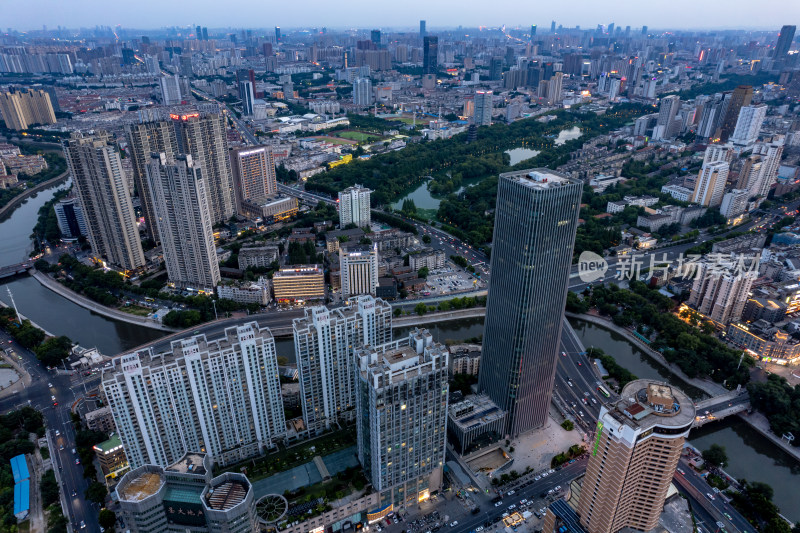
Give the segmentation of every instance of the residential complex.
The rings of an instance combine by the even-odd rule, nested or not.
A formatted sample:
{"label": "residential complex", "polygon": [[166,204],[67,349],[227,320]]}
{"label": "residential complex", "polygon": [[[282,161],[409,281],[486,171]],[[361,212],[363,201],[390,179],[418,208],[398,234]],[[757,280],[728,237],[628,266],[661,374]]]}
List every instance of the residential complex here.
{"label": "residential complex", "polygon": [[751,264],[752,258],[748,258],[744,255],[736,256],[732,254],[726,257],[719,254],[713,259],[708,259],[699,263],[687,304],[695,308],[698,312],[719,323],[725,325],[740,318],[754,281],[758,276],[758,272],[753,270]]}
{"label": "residential complex", "polygon": [[448,352],[445,346],[434,342],[431,333],[423,329],[414,329],[406,338],[382,344],[372,344],[355,349],[357,435],[359,460],[375,491],[380,493],[382,510],[390,506],[398,508],[414,506],[425,500],[442,485],[449,385],[447,380]]}
{"label": "residential complex", "polygon": [[170,283],[180,288],[190,288],[212,292],[221,279],[212,226],[208,186],[200,165],[189,155],[177,155],[174,161],[168,159],[166,154],[151,154],[151,159],[146,168],[147,179],[153,208],[163,249],[163,255]]}
{"label": "residential complex", "polygon": [[359,245],[341,249],[339,254],[340,262],[342,297],[346,298],[362,294],[370,294],[374,296],[378,282],[378,256],[377,245]]}
{"label": "residential complex", "polygon": [[354,421],[357,414],[355,410],[355,385],[352,362],[353,348],[363,345],[378,345],[391,341],[391,329],[392,309],[385,301],[366,295],[354,297],[348,307],[330,310],[322,306],[306,308],[304,317],[293,320],[294,344],[300,378],[303,417],[310,432],[318,432],[338,423]]}
{"label": "residential complex", "polygon": [[484,341],[478,388],[487,394],[507,415],[506,433],[515,436],[546,424],[549,410],[561,335],[562,321],[583,183],[547,169],[530,169],[499,175],[491,265],[492,279],[487,304]]}
{"label": "residential complex", "polygon": [[37,89],[29,89],[25,90],[13,90],[9,92],[0,92],[0,114],[9,130],[25,130],[34,125],[47,125],[56,123],[56,119],[53,106],[50,99],[50,95],[46,91]]}
{"label": "residential complex", "polygon": [[230,155],[237,201],[238,211],[242,213],[242,202],[246,200],[258,202],[263,202],[277,194],[277,187],[274,158],[271,146],[258,146],[257,147],[237,148],[231,150]]}
{"label": "residential complex", "polygon": [[54,205],[54,209],[60,231],[63,237],[67,239],[77,239],[82,236],[87,237],[89,233],[80,203],[76,197],[70,197],[59,201]]}
{"label": "residential complex", "polygon": [[695,404],[686,394],[668,384],[635,379],[621,390],[621,400],[612,405],[601,407],[595,435],[590,444],[590,457],[581,489],[577,512],[581,523],[590,533],[615,533],[625,528],[648,532],[656,526],[685,442],[695,418]]}
{"label": "residential complex", "polygon": [[131,198],[118,152],[107,133],[99,132],[92,136],[85,136],[75,133],[63,143],[65,156],[81,206],[88,233],[88,239],[94,253],[121,269],[133,271],[144,266],[145,260]]}
{"label": "residential complex", "polygon": [[177,461],[189,450],[203,450],[217,464],[231,464],[262,453],[283,439],[286,432],[274,340],[270,331],[253,322],[237,327],[226,328],[222,337],[211,339],[199,335],[172,341],[169,352],[157,354],[151,349],[122,355],[113,367],[104,371],[102,385],[132,469],[147,465],[167,466]]}

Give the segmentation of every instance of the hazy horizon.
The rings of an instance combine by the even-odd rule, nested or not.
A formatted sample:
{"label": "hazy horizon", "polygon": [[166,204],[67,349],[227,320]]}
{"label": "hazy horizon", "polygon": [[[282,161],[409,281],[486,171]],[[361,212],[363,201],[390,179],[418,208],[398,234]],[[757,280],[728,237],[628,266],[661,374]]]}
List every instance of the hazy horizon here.
{"label": "hazy horizon", "polygon": [[526,28],[535,23],[543,31],[548,31],[552,20],[566,27],[580,25],[582,29],[593,29],[599,24],[638,27],[645,25],[652,29],[677,30],[709,30],[778,31],[782,25],[800,23],[800,2],[787,2],[783,0],[762,0],[757,3],[734,0],[725,3],[673,0],[666,11],[663,5],[646,4],[636,0],[618,0],[614,5],[578,0],[565,6],[522,4],[511,0],[496,0],[490,4],[474,0],[434,3],[417,0],[407,0],[391,12],[375,16],[375,3],[362,0],[353,0],[337,3],[309,0],[296,10],[277,9],[249,0],[227,0],[222,4],[208,0],[196,0],[192,2],[167,2],[152,0],[110,3],[99,0],[77,0],[71,3],[54,0],[30,0],[4,13],[2,28],[23,32],[41,30],[44,24],[51,30],[59,26],[72,29],[105,26],[150,30],[201,25],[211,28],[236,28],[267,29],[278,25],[288,30],[324,26],[331,29],[380,28],[383,22],[391,22],[383,28],[414,31],[418,26],[420,19],[426,19],[428,30],[503,26]]}

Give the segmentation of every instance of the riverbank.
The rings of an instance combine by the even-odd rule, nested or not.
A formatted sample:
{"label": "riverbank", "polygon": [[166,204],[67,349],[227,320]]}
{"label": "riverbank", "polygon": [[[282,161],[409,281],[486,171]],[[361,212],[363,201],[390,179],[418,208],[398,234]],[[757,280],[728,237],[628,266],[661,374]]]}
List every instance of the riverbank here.
{"label": "riverbank", "polygon": [[660,365],[674,374],[683,381],[701,390],[710,396],[716,396],[730,392],[723,386],[710,380],[705,379],[691,378],[684,373],[678,366],[668,362],[660,352],[654,350],[645,343],[631,334],[629,330],[618,326],[609,320],[596,315],[565,312],[566,317],[585,321],[623,336],[626,340],[648,355]]}
{"label": "riverbank", "polygon": [[43,286],[82,307],[105,317],[120,321],[161,331],[174,332],[178,332],[182,330],[165,326],[155,319],[133,315],[111,308],[107,307],[95,302],[64,286],[52,278],[45,274],[32,269],[29,274]]}
{"label": "riverbank", "polygon": [[800,449],[790,444],[779,438],[772,432],[767,418],[762,414],[756,411],[749,413],[739,413],[739,417],[759,433],[790,455],[800,463]]}
{"label": "riverbank", "polygon": [[19,195],[15,197],[7,204],[0,209],[0,219],[4,218],[5,215],[10,212],[28,198],[37,193],[67,180],[69,173],[65,172],[47,181],[41,183],[31,188],[26,190]]}

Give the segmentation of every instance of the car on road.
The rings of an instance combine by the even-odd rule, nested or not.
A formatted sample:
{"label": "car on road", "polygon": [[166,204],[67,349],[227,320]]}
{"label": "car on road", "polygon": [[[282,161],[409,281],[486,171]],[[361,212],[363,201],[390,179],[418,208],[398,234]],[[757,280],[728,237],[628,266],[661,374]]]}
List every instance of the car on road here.
{"label": "car on road", "polygon": [[80,459],[78,458],[75,459],[75,464],[78,465],[80,465]]}
{"label": "car on road", "polygon": [[56,437],[60,436],[60,430],[55,430],[55,435]]}
{"label": "car on road", "polygon": [[496,502],[494,505],[494,507],[498,507],[503,504],[502,503],[502,502]]}
{"label": "car on road", "polygon": [[49,388],[53,388],[53,384],[49,382],[48,385]]}
{"label": "car on road", "polygon": [[458,521],[453,521],[450,525],[450,527],[456,527],[458,525]]}
{"label": "car on road", "polygon": [[715,500],[715,498],[712,493],[707,493],[707,497],[711,500]]}
{"label": "car on road", "polygon": [[60,445],[59,450],[64,450],[64,445],[62,445],[64,444]]}
{"label": "car on road", "polygon": [[541,480],[541,476],[535,476],[535,481],[537,481]]}
{"label": "car on road", "polygon": [[77,496],[77,492],[73,490],[71,494],[72,497],[76,497]]}
{"label": "car on road", "polygon": [[732,519],[731,515],[726,512],[722,514],[724,514],[724,515],[727,519],[732,521]]}
{"label": "car on road", "polygon": [[80,523],[80,528],[83,529],[86,527],[85,523],[86,522],[82,521]]}
{"label": "car on road", "polygon": [[561,486],[559,485],[557,486],[556,486],[554,490],[556,491],[556,492],[561,490]]}

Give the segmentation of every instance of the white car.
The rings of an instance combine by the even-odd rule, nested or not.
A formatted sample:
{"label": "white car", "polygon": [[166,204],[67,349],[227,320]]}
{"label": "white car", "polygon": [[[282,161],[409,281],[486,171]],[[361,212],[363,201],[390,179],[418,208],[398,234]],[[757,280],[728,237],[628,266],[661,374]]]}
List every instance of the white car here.
{"label": "white car", "polygon": [[537,481],[541,480],[541,476],[535,476],[535,481]]}
{"label": "white car", "polygon": [[450,527],[456,527],[458,525],[458,521],[453,521],[450,525]]}

